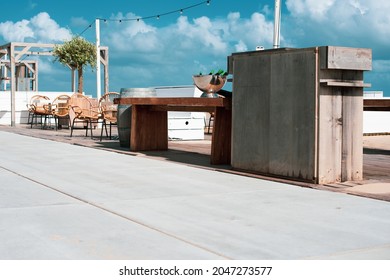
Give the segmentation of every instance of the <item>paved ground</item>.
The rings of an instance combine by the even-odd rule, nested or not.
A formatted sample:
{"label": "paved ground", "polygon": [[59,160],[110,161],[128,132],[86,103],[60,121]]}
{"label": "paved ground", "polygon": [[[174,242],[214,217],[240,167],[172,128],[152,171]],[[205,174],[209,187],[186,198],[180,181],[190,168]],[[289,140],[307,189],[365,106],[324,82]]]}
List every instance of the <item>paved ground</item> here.
{"label": "paved ground", "polygon": [[0,129],[0,259],[386,259],[390,259],[390,202],[310,188],[244,176],[162,160],[157,160],[128,153],[118,153],[11,133]]}

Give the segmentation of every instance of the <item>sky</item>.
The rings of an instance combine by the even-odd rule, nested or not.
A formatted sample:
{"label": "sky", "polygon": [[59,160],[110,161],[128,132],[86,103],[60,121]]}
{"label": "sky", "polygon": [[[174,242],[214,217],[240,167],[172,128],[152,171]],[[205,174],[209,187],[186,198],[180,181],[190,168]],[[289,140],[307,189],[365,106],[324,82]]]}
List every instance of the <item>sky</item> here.
{"label": "sky", "polygon": [[[47,0],[20,0],[17,5],[11,1],[2,1],[0,17],[0,46],[12,42],[32,42],[60,44],[76,35],[80,35],[95,44],[95,18],[101,18],[100,31],[101,46],[109,46],[109,90],[119,92],[121,88],[192,85],[192,75],[227,68],[227,57],[233,53],[255,50],[256,46],[262,46],[266,49],[273,48],[274,0],[211,0],[209,6],[203,0],[166,0],[162,1],[152,0],[133,1],[119,0],[104,1],[88,0],[51,1]],[[354,0],[282,0],[281,35],[281,48],[302,48],[320,46],[340,46],[372,49],[373,57],[373,70],[364,73],[364,81],[373,85],[367,90],[384,91],[384,95],[390,97],[390,1]],[[39,91],[70,91],[70,70],[57,62],[53,62],[54,58],[40,56],[39,61]],[[96,73],[89,68],[85,68],[85,93],[96,96]],[[151,18],[138,20],[125,20],[150,17]],[[196,4],[193,8],[185,9]]]}

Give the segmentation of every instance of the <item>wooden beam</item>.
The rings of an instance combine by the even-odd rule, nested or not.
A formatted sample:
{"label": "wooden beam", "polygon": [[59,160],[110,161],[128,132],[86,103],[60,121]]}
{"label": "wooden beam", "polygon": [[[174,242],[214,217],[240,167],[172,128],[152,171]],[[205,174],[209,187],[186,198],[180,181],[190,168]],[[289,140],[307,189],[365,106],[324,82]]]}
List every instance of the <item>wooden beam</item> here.
{"label": "wooden beam", "polygon": [[364,99],[363,102],[363,107],[364,111],[390,111],[390,99]]}
{"label": "wooden beam", "polygon": [[150,110],[155,111],[178,111],[197,112],[207,112],[211,113],[215,111],[215,107],[209,106],[190,106],[164,105],[156,105],[152,107],[151,106]]}
{"label": "wooden beam", "polygon": [[225,98],[210,98],[188,97],[181,97],[177,98],[167,97],[150,97],[146,98],[142,97],[128,97],[124,98],[116,98],[113,103],[124,105],[155,105],[178,106],[202,106],[209,107],[207,106],[219,107],[223,107],[230,108],[231,104],[231,99]]}

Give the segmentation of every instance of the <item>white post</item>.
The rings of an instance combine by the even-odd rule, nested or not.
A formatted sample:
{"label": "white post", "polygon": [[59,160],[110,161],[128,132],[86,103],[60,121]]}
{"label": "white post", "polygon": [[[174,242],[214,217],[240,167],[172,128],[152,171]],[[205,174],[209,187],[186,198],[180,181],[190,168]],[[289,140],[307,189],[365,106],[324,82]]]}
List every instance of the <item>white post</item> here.
{"label": "white post", "polygon": [[9,46],[8,52],[10,60],[10,84],[11,104],[11,125],[13,128],[16,124],[16,118],[15,103],[16,97],[15,99],[16,91],[16,84],[15,63],[16,65],[15,56],[15,47],[13,43],[10,43],[10,48]]}
{"label": "white post", "polygon": [[281,12],[281,5],[280,0],[275,0],[275,6],[274,25],[274,39],[273,48],[279,48],[280,46],[280,30]]}
{"label": "white post", "polygon": [[97,91],[97,95],[98,101],[101,97],[101,80],[100,61],[100,21],[99,19],[95,19],[96,37],[96,79]]}

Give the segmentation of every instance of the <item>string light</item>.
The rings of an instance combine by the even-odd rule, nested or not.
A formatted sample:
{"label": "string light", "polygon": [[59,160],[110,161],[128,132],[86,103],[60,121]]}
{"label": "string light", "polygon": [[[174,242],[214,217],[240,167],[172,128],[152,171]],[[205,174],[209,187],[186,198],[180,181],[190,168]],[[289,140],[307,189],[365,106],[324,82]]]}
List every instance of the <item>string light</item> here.
{"label": "string light", "polygon": [[[150,16],[133,18],[112,19],[102,18],[95,18],[98,20],[103,21],[106,23],[109,21],[116,21],[121,23],[125,21],[135,21],[139,22],[141,20],[145,20],[154,18],[158,20],[159,19],[163,16],[169,15],[171,14],[178,13],[183,14],[185,10],[191,9],[205,4],[209,6],[211,2],[211,0],[206,0],[208,1],[203,1],[199,3],[183,8],[168,12]],[[90,28],[92,27],[92,22],[88,27],[83,30],[79,35],[80,36],[84,33]]]}

